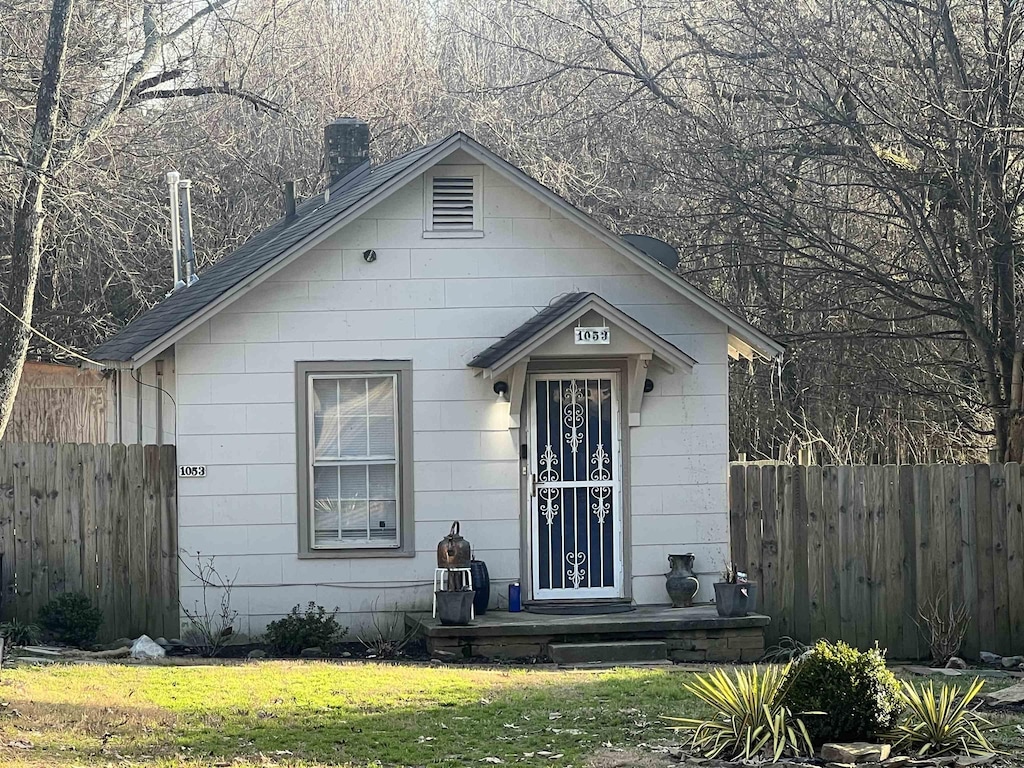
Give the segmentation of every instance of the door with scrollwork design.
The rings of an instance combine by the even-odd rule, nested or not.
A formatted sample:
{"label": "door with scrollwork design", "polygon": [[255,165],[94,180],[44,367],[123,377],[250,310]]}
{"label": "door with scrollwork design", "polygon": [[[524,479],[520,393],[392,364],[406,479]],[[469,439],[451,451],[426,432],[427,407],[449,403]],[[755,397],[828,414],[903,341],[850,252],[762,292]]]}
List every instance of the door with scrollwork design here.
{"label": "door with scrollwork design", "polygon": [[617,373],[603,372],[582,374],[549,374],[533,376],[530,387],[531,439],[531,526],[532,586],[534,599],[581,599],[622,597],[623,585],[620,438]]}

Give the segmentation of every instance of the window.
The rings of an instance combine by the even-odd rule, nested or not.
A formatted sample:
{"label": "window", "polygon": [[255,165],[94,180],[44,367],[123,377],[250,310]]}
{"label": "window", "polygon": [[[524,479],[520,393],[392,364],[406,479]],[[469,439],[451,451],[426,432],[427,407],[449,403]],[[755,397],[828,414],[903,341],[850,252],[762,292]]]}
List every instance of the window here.
{"label": "window", "polygon": [[482,174],[479,166],[439,166],[426,174],[424,237],[482,237],[482,214],[480,201],[482,186]]}
{"label": "window", "polygon": [[299,363],[298,373],[300,484],[300,556],[378,556],[382,554],[412,554],[411,479],[411,425],[403,424],[403,418],[411,418],[411,407],[402,401],[411,399],[411,364],[377,361],[358,363]]}

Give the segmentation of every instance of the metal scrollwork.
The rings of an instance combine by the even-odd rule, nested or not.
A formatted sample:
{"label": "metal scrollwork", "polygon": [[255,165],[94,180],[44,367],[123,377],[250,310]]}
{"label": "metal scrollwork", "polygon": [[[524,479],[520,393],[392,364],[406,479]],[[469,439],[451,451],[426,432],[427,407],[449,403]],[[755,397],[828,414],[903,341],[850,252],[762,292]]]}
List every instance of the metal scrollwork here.
{"label": "metal scrollwork", "polygon": [[579,446],[584,440],[584,436],[581,430],[586,420],[586,407],[585,403],[587,394],[585,389],[580,387],[575,380],[570,383],[570,387],[564,393],[566,397],[563,410],[563,422],[567,430],[564,437],[571,449],[572,453],[576,454]]}
{"label": "metal scrollwork", "polygon": [[580,584],[584,579],[586,575],[586,570],[581,567],[586,561],[587,555],[583,552],[571,552],[566,554],[566,561],[572,566],[565,572],[572,583],[574,588],[579,588]]}

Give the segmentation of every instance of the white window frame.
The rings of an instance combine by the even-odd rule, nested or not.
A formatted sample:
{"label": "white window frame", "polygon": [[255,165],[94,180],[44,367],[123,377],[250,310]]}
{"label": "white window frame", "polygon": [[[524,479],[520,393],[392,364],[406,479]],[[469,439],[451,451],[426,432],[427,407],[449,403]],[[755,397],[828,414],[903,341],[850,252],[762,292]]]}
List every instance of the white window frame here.
{"label": "white window frame", "polygon": [[[362,373],[313,373],[307,376],[307,421],[308,507],[310,538],[309,545],[312,550],[360,549],[390,549],[400,547],[402,534],[401,505],[401,451],[399,429],[400,423],[399,376],[396,372]],[[314,382],[322,381],[357,380],[366,382],[368,391],[369,379],[390,379],[392,383],[392,400],[394,408],[394,458],[368,454],[363,457],[325,460],[316,458],[315,442]],[[367,514],[366,523],[367,541],[338,541],[330,544],[316,543],[315,517],[315,468],[324,466],[339,467],[346,466],[367,467],[367,473]],[[396,533],[394,543],[370,540],[370,503],[375,500],[370,497],[369,468],[372,464],[394,466],[395,475]],[[367,412],[367,440],[369,440],[369,413]]]}
{"label": "white window frame", "polygon": [[[445,165],[434,167],[424,173],[424,192],[423,237],[438,239],[480,238],[484,236],[483,227],[483,168],[479,165]],[[473,178],[473,215],[474,221],[472,230],[434,230],[433,225],[433,183],[435,178]]]}

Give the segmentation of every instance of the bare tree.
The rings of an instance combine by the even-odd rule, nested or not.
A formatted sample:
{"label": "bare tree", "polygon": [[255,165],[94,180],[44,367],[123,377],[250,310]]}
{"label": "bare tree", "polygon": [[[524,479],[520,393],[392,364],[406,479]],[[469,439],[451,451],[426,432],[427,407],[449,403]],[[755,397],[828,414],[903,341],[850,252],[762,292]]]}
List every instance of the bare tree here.
{"label": "bare tree", "polygon": [[[172,99],[220,94],[242,100],[258,108],[276,108],[272,102],[227,80],[215,83],[201,83],[185,42],[196,44],[203,34],[199,23],[216,18],[230,0],[208,0],[194,8],[192,3],[143,2],[137,16],[126,19],[105,2],[98,2],[77,8],[72,0],[53,0],[48,9],[29,1],[16,6],[7,22],[8,36],[31,29],[32,21],[45,14],[49,21],[44,40],[35,41],[30,33],[23,39],[9,38],[9,48],[21,52],[21,79],[8,83],[2,105],[8,119],[0,130],[1,161],[21,173],[12,220],[3,311],[0,315],[0,437],[6,429],[28,349],[47,218],[48,190],[66,169],[105,137],[126,111]],[[37,75],[27,61],[38,42],[42,63]],[[27,84],[36,81],[33,103],[26,103]],[[123,42],[118,46],[102,40],[110,33]],[[23,122],[20,116],[30,110],[32,118]]]}

